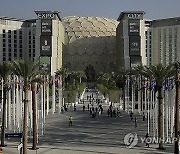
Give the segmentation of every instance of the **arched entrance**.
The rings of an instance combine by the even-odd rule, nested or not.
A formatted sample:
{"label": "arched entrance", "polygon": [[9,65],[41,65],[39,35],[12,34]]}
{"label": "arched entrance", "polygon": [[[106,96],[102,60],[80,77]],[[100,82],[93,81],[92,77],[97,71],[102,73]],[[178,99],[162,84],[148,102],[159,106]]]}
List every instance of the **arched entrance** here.
{"label": "arched entrance", "polygon": [[94,67],[92,65],[88,65],[85,70],[85,73],[87,78],[87,82],[90,83],[95,82],[95,78],[96,77],[95,73],[96,75]]}

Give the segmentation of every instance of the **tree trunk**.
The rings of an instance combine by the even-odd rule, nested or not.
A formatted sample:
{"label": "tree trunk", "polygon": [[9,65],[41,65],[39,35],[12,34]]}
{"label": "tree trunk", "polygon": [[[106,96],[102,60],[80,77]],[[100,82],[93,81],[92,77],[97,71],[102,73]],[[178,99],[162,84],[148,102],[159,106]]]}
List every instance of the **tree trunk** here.
{"label": "tree trunk", "polygon": [[159,87],[158,90],[158,99],[157,97],[158,101],[158,114],[159,112],[158,117],[158,136],[159,146],[159,150],[164,150],[163,143],[163,138],[164,140],[163,135],[163,102],[162,98],[163,100],[162,93],[162,87]]}
{"label": "tree trunk", "polygon": [[36,83],[33,83],[32,86],[32,100],[33,114],[33,141],[32,150],[36,150],[37,148],[37,109],[36,94]]}
{"label": "tree trunk", "polygon": [[27,124],[28,118],[28,92],[26,87],[25,92],[24,107],[24,115],[23,130],[23,154],[27,154],[27,147],[28,133],[28,128]]}
{"label": "tree trunk", "polygon": [[5,145],[5,129],[6,115],[6,97],[7,89],[5,85],[4,84],[3,91],[3,108],[2,119],[1,134],[1,146],[4,147]]}
{"label": "tree trunk", "polygon": [[179,100],[180,102],[179,93],[180,92],[179,88],[180,80],[179,82],[178,73],[176,77],[176,83],[175,81],[176,85],[176,90],[175,105],[175,123],[174,121],[175,127],[175,138],[176,140],[175,141],[174,154],[179,154],[179,137],[178,133],[179,129]]}

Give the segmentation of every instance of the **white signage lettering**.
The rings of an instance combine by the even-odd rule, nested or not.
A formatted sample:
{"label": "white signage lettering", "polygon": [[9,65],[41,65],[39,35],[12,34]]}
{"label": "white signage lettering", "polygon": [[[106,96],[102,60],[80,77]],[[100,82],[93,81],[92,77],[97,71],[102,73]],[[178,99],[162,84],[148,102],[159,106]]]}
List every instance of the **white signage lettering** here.
{"label": "white signage lettering", "polygon": [[42,46],[42,51],[50,51],[50,46]]}
{"label": "white signage lettering", "polygon": [[135,13],[134,13],[127,14],[128,18],[131,19],[141,19],[142,18],[142,14]]}
{"label": "white signage lettering", "polygon": [[54,19],[55,18],[55,14],[51,13],[38,13],[37,16],[39,19]]}

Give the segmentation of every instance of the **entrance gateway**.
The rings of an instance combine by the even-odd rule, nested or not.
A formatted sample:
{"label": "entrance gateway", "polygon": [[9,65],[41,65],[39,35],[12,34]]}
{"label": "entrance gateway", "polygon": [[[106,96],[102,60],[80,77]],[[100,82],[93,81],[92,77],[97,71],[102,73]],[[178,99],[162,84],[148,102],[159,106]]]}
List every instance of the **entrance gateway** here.
{"label": "entrance gateway", "polygon": [[85,72],[87,79],[87,86],[90,87],[94,87],[94,83],[96,79],[96,73],[94,68],[91,64],[87,66],[85,70]]}

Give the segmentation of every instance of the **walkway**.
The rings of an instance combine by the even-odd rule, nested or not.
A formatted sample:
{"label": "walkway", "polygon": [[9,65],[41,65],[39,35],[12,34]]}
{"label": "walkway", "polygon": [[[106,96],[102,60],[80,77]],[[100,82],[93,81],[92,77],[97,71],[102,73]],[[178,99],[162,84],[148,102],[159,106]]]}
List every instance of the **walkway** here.
{"label": "walkway", "polygon": [[[146,134],[147,122],[142,120],[142,116],[137,115],[138,125],[135,129],[134,120],[131,120],[128,114],[122,111],[120,117],[107,117],[107,110],[108,104],[103,103],[104,111],[102,115],[92,118],[87,110],[87,104],[90,103],[86,100],[87,96],[92,94],[92,92],[85,93],[85,103],[86,109],[83,113],[82,108],[82,104],[77,105],[77,111],[73,111],[73,107],[68,108],[68,112],[58,115],[60,114],[49,115],[46,120],[46,132],[44,137],[40,137],[38,145],[39,149],[37,151],[38,154],[131,154],[129,153],[138,154],[142,153],[147,154],[157,154],[164,153],[169,154],[173,152],[173,145],[165,145],[166,149],[162,152],[157,150],[158,145],[150,144],[150,148],[145,148],[145,143],[141,143],[140,137],[144,138],[145,134]],[[131,149],[126,147],[124,143],[124,136],[129,133],[137,133],[139,141],[137,145]],[[7,146],[3,150],[5,154],[18,154],[17,147],[18,143],[7,141]],[[73,125],[69,128],[68,121],[70,114],[73,118]],[[34,154],[37,152],[29,150],[29,154]],[[93,92],[93,97],[97,96]],[[31,145],[29,143],[29,148]]]}

